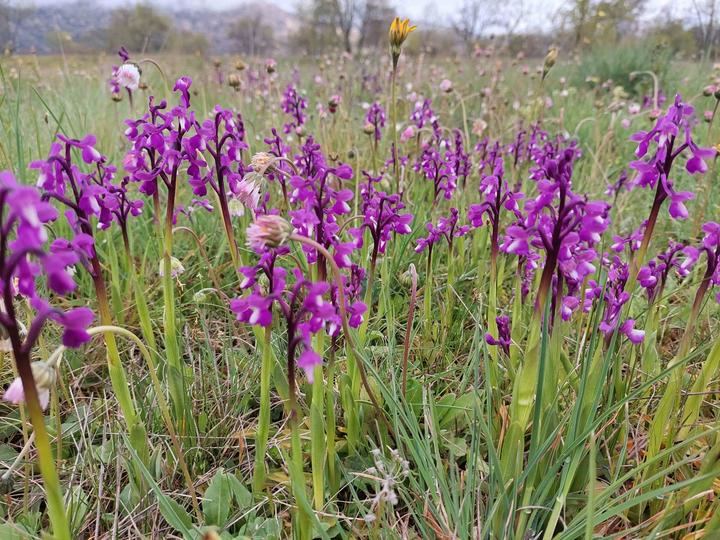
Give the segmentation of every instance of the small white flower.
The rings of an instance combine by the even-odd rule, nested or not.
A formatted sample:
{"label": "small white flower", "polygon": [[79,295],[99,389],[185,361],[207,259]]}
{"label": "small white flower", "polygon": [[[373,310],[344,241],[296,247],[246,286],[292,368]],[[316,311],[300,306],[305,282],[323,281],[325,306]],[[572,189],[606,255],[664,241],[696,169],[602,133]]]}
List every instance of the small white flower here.
{"label": "small white flower", "polygon": [[138,89],[140,81],[140,71],[137,65],[130,63],[125,63],[119,67],[116,73],[116,80],[119,85],[129,90],[134,91]]}

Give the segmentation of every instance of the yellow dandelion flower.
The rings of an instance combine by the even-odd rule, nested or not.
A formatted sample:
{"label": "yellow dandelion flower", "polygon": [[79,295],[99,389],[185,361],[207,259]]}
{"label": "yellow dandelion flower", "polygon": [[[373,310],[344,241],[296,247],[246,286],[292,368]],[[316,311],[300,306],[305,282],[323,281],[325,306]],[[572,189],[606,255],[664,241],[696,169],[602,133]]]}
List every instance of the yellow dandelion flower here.
{"label": "yellow dandelion flower", "polygon": [[394,63],[396,64],[401,52],[402,46],[409,35],[412,32],[416,29],[415,25],[410,25],[409,19],[402,20],[398,17],[395,17],[390,26],[389,31],[389,39],[392,58]]}

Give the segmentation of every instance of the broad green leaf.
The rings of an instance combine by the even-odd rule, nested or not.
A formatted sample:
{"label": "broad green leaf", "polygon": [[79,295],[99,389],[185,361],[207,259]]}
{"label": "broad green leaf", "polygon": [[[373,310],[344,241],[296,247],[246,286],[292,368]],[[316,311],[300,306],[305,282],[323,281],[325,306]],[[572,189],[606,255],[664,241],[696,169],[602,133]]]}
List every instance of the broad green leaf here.
{"label": "broad green leaf", "polygon": [[229,516],[232,499],[231,485],[228,474],[221,467],[213,477],[203,497],[202,509],[206,519],[206,524],[224,526]]}

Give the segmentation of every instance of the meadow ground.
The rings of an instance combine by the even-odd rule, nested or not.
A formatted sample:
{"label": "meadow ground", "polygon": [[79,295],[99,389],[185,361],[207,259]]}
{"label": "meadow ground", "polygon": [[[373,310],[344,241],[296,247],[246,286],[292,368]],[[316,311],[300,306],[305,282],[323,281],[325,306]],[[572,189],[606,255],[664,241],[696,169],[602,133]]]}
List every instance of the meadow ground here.
{"label": "meadow ground", "polygon": [[[720,284],[717,170],[714,150],[720,131],[713,121],[715,72],[712,65],[668,63],[659,75],[620,68],[614,81],[606,81],[607,68],[587,62],[531,60],[483,54],[461,59],[400,55],[396,77],[385,51],[356,58],[333,55],[310,61],[221,58],[216,62],[196,57],[130,57],[141,66],[141,87],[113,101],[108,83],[116,57],[7,57],[0,59],[0,170],[11,170],[19,183],[35,185],[60,211],[45,227],[54,249],[75,254],[33,270],[11,268],[5,254],[26,231],[11,220],[20,191],[2,180],[2,325],[25,323],[31,347],[22,354],[9,342],[0,355],[0,380],[7,389],[24,359],[45,361],[45,378],[33,371],[40,394],[49,391],[43,440],[32,404],[0,404],[1,538],[39,538],[50,531],[57,538],[713,538],[720,537],[720,488],[718,288]],[[51,322],[34,335],[39,296],[62,310],[88,306],[101,328],[67,341],[69,321]],[[78,284],[61,291],[51,272],[64,261],[76,270],[60,276]],[[31,294],[22,289],[24,270],[38,286]],[[148,97],[170,104],[149,114]],[[81,347],[57,352],[60,342]]]}

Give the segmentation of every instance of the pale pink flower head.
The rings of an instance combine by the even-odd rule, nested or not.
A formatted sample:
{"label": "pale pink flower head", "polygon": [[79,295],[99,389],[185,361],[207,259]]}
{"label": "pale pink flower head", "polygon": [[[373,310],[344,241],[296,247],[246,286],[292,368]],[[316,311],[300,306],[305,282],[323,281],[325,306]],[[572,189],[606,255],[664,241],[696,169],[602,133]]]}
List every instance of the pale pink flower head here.
{"label": "pale pink flower head", "polygon": [[257,173],[249,173],[238,183],[232,197],[229,202],[230,210],[231,215],[237,217],[244,216],[246,208],[250,209],[253,214],[259,205],[262,176]]}
{"label": "pale pink flower head", "polygon": [[449,93],[452,92],[453,88],[453,83],[449,79],[446,79],[442,80],[439,86],[440,90],[445,93]]}
{"label": "pale pink flower head", "polygon": [[135,92],[139,87],[141,74],[138,66],[132,63],[125,63],[118,68],[115,77],[118,84],[122,87]]}
{"label": "pale pink flower head", "polygon": [[415,130],[414,126],[407,126],[402,132],[400,138],[401,142],[405,143],[406,142],[411,139],[415,136]]}
{"label": "pale pink flower head", "polygon": [[294,230],[290,223],[279,215],[262,215],[257,217],[253,223],[246,229],[247,241],[248,246],[256,250],[260,251],[266,248],[276,248],[286,244]]}
{"label": "pale pink flower head", "polygon": [[[34,361],[31,365],[33,375],[38,393],[38,398],[42,409],[45,410],[49,404],[50,388],[55,384],[56,378],[56,373],[54,368],[42,361]],[[25,393],[21,379],[19,377],[14,379],[3,395],[3,400],[18,405],[25,402]]]}

